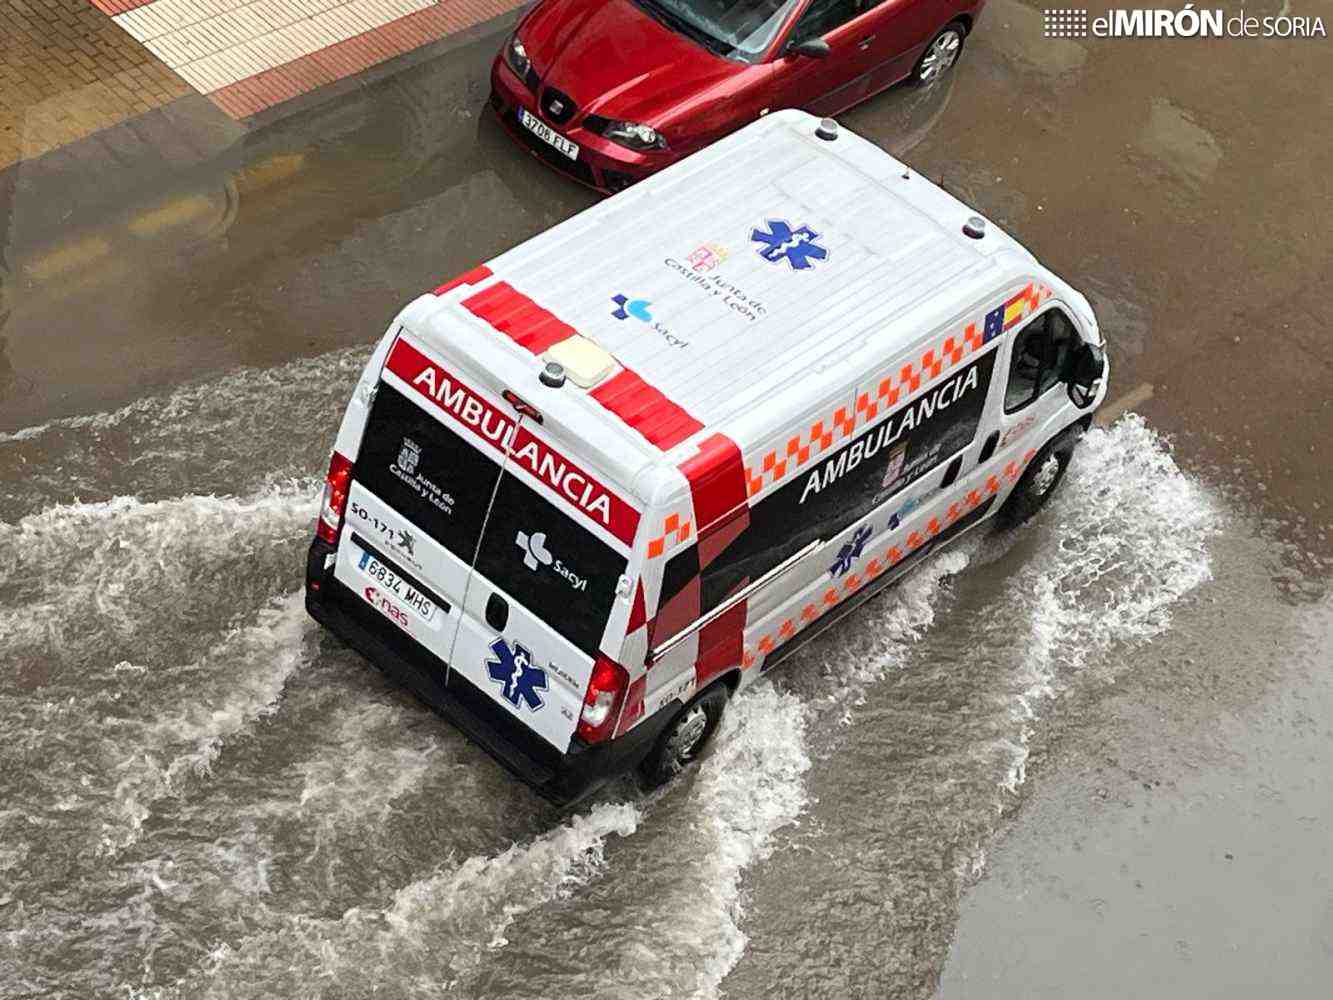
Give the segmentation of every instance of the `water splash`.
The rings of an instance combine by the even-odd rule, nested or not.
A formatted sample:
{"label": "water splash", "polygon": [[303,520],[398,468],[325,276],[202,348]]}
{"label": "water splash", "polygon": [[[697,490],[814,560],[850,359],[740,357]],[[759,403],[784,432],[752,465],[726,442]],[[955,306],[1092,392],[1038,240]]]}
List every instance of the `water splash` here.
{"label": "water splash", "polygon": [[322,475],[336,422],[371,350],[369,346],[344,349],[264,370],[244,369],[213,380],[186,385],[167,394],[145,397],[115,411],[61,419],[0,436],[0,503],[9,518],[35,513],[74,496],[102,500],[129,493],[143,500],[168,499],[186,494],[246,494],[296,478]]}
{"label": "water splash", "polygon": [[171,711],[151,720],[126,720],[118,726],[105,719],[117,734],[111,738],[122,747],[136,746],[137,751],[114,765],[120,777],[114,789],[115,817],[104,825],[100,848],[105,853],[121,850],[137,839],[154,802],[181,789],[188,780],[208,775],[225,742],[261,718],[275,712],[288,679],[307,659],[303,641],[314,628],[305,612],[302,593],[296,591],[261,612],[254,624],[229,633],[201,660],[183,669],[197,678],[192,697],[171,704]]}
{"label": "water splash", "polygon": [[[61,668],[80,667],[72,683],[83,684],[93,661],[105,661],[107,652],[142,668],[145,660],[177,652],[181,635],[211,627],[218,601],[228,601],[231,615],[244,610],[243,598],[257,605],[292,576],[316,510],[317,483],[308,479],[273,487],[248,497],[189,496],[150,502],[123,496],[102,502],[65,504],[24,517],[0,531],[0,564],[8,571],[0,587],[0,643],[20,676],[0,676],[0,691],[34,688],[60,679]],[[218,582],[231,578],[226,594],[219,594]]]}
{"label": "water splash", "polygon": [[494,857],[476,857],[399,889],[384,909],[353,908],[336,921],[289,916],[278,928],[249,937],[235,945],[219,944],[196,975],[174,987],[128,991],[131,996],[151,1000],[174,998],[284,998],[288,1000],[329,995],[330,990],[349,996],[373,995],[388,982],[394,997],[437,997],[477,969],[487,954],[506,947],[506,932],[518,917],[555,899],[563,898],[602,875],[608,867],[606,848],[609,836],[631,837],[642,817],[634,805],[602,804],[526,844],[514,846]]}
{"label": "water splash", "polygon": [[1063,492],[1045,515],[1048,522],[1037,550],[1006,589],[1005,604],[1029,610],[1026,640],[1017,658],[1012,716],[1017,732],[1003,749],[1013,757],[1002,787],[1013,793],[1025,780],[1029,743],[1039,704],[1073,687],[1092,666],[1094,679],[1111,683],[1130,660],[1109,654],[1117,647],[1142,644],[1169,628],[1173,610],[1184,596],[1212,578],[1208,544],[1220,522],[1220,511],[1203,488],[1178,470],[1163,439],[1137,414],[1126,415],[1110,428],[1090,430],[1076,452]]}

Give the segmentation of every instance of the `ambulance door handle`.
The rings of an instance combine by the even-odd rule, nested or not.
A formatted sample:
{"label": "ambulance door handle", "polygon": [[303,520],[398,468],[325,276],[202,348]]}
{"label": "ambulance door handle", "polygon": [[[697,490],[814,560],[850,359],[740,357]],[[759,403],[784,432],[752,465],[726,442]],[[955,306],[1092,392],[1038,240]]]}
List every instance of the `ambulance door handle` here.
{"label": "ambulance door handle", "polygon": [[949,486],[955,481],[961,470],[962,458],[961,454],[954,458],[947,469],[943,479],[940,484],[940,488],[944,488]]}
{"label": "ambulance door handle", "polygon": [[1001,432],[997,429],[988,436],[978,457],[978,465],[982,464],[988,460],[994,453],[999,442]]}
{"label": "ambulance door handle", "polygon": [[858,42],[858,48],[862,50],[867,50],[875,40],[877,36],[872,35],[864,38]]}
{"label": "ambulance door handle", "polygon": [[485,611],[485,617],[488,624],[498,632],[502,632],[507,624],[509,608],[506,600],[496,593],[492,593],[488,599]]}

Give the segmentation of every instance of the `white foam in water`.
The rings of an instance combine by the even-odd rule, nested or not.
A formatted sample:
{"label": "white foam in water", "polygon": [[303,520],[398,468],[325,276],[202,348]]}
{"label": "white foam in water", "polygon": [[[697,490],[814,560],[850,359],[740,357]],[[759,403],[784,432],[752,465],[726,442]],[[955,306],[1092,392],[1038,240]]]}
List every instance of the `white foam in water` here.
{"label": "white foam in water", "polygon": [[601,804],[528,843],[514,846],[494,857],[471,857],[459,865],[403,887],[383,910],[354,908],[335,921],[289,915],[277,929],[249,937],[234,945],[218,944],[197,976],[168,989],[128,992],[141,998],[282,998],[288,1000],[336,995],[359,996],[379,993],[397,998],[445,996],[460,978],[476,970],[488,954],[506,945],[505,933],[517,917],[543,904],[570,894],[607,870],[605,846],[612,833],[626,838],[636,831],[642,815],[633,804]]}
{"label": "white foam in water", "polygon": [[[420,788],[432,765],[441,757],[442,743],[433,733],[403,733],[403,711],[398,707],[375,702],[362,702],[337,710],[328,728],[330,749],[297,766],[303,780],[298,802],[301,813],[319,825],[321,835],[360,825],[363,821],[384,818],[395,800]],[[415,737],[412,745],[385,746],[390,743]]]}
{"label": "white foam in water", "polygon": [[128,423],[142,423],[177,433],[183,422],[197,419],[202,410],[212,423],[227,422],[245,413],[271,406],[275,398],[305,383],[314,382],[325,385],[342,377],[351,379],[345,384],[348,392],[372,348],[359,346],[339,349],[317,357],[297,359],[271,369],[243,369],[227,373],[213,380],[188,384],[163,395],[145,396],[113,411],[60,418],[14,432],[0,433],[0,444],[33,440],[44,436],[72,431],[85,433],[103,431]]}
{"label": "white foam in water", "polygon": [[[201,599],[200,578],[212,579],[219,566],[265,553],[280,541],[308,533],[317,509],[317,483],[306,480],[268,489],[249,497],[189,496],[149,503],[125,496],[98,503],[68,503],[24,518],[0,531],[0,562],[11,568],[0,612],[0,645],[10,648],[37,645],[66,657],[74,651],[60,646],[70,631],[89,631],[89,615],[99,616],[102,631],[131,636],[138,628],[152,628],[162,609],[185,597]],[[86,637],[97,649],[103,640],[95,631]]]}
{"label": "white foam in water", "polygon": [[[871,634],[859,638],[856,654],[837,657],[831,672],[835,682],[825,697],[830,707],[840,712],[840,723],[850,725],[854,720],[853,709],[864,703],[866,692],[889,672],[903,667],[913,645],[921,639],[935,622],[945,580],[965,570],[971,558],[969,548],[960,546],[934,556],[908,574],[876,609]],[[858,648],[868,642],[869,649]]]}
{"label": "white foam in water", "polygon": [[123,727],[122,749],[132,752],[114,766],[124,774],[115,787],[116,817],[105,825],[100,849],[111,853],[135,842],[154,802],[178,790],[194,776],[206,775],[226,742],[254,722],[276,710],[287,681],[305,660],[304,638],[313,629],[300,592],[294,592],[261,611],[254,624],[233,630],[188,669],[200,679],[189,700],[160,706],[162,713],[152,720],[138,720]]}
{"label": "white foam in water", "polygon": [[1095,659],[1099,678],[1113,682],[1123,660],[1107,654],[1114,646],[1146,642],[1169,627],[1173,607],[1184,596],[1211,578],[1208,541],[1219,523],[1219,510],[1203,488],[1179,472],[1163,440],[1138,416],[1130,413],[1108,429],[1093,429],[1082,440],[1059,496],[1044,513],[1043,543],[1007,588],[1006,604],[1025,610],[1031,620],[1018,671],[1012,713],[1016,734],[999,748],[1012,761],[1002,785],[1013,792],[1025,781],[1028,743],[1039,703],[1067,689]]}
{"label": "white foam in water", "polygon": [[62,419],[0,436],[0,498],[6,518],[32,513],[66,502],[71,495],[98,500],[126,494],[148,500],[175,498],[187,493],[243,494],[299,477],[322,476],[339,415],[371,349],[367,346],[341,350],[268,369],[246,369],[137,401],[111,412]]}
{"label": "white foam in water", "polygon": [[[781,692],[766,680],[731,702],[711,752],[690,789],[689,809],[694,818],[692,835],[703,840],[699,869],[691,872],[690,908],[675,910],[670,916],[671,937],[692,942],[701,952],[691,971],[694,980],[681,979],[682,992],[702,998],[717,998],[719,985],[743,955],[748,938],[742,927],[744,912],[740,881],[746,869],[772,854],[776,832],[795,823],[809,802],[804,777],[811,764],[805,749],[807,707],[797,695]],[[684,970],[674,969],[675,977],[686,975]]]}

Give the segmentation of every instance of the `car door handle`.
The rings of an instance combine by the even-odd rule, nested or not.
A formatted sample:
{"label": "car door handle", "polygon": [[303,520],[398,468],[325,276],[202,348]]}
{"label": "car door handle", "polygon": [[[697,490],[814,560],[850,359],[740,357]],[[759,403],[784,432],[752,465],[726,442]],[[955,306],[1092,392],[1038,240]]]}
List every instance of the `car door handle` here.
{"label": "car door handle", "polygon": [[872,35],[864,38],[858,42],[858,48],[863,50],[868,49],[878,36]]}

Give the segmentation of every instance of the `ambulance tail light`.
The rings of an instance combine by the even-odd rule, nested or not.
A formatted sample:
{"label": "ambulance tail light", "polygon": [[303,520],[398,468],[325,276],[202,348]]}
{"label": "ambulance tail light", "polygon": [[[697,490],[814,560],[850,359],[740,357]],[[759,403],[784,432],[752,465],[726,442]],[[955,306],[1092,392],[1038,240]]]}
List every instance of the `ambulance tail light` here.
{"label": "ambulance tail light", "polygon": [[625,697],[629,682],[628,672],[619,664],[600,654],[594,664],[580,719],[576,728],[576,736],[585,743],[593,744],[605,741],[613,734]]}
{"label": "ambulance tail light", "polygon": [[345,511],[353,466],[353,462],[335,450],[332,455],[324,489],[320,513],[316,528],[317,538],[336,546]]}

